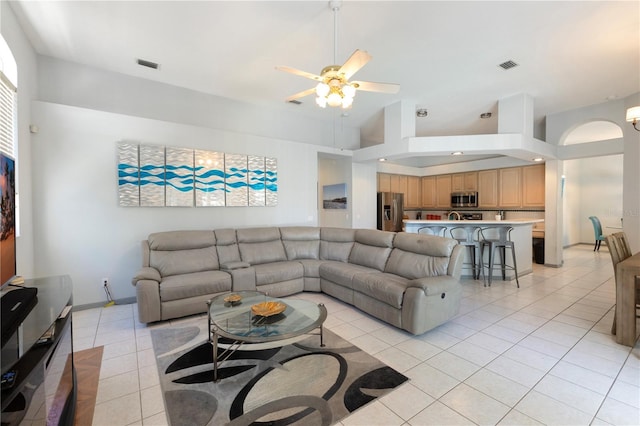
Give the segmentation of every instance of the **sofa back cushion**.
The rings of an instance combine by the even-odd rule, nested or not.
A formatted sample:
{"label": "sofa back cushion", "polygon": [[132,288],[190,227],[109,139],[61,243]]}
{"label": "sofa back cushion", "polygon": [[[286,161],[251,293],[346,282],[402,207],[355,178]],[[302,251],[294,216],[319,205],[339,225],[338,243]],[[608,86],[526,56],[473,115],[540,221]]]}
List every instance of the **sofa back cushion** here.
{"label": "sofa back cushion", "polygon": [[282,240],[288,260],[307,259],[319,259],[320,251],[320,228],[314,227],[281,227],[280,232]]}
{"label": "sofa back cushion", "polygon": [[153,233],[149,235],[148,240],[150,250],[159,250],[163,251],[168,250],[176,250],[193,249],[216,246],[216,237],[212,231],[184,230],[186,231],[172,231]]}
{"label": "sofa back cushion", "polygon": [[148,239],[149,247],[149,266],[153,267],[159,271],[161,276],[168,276],[188,273],[219,270],[219,263],[215,245],[216,241],[215,236],[212,231],[171,231],[151,234]]}
{"label": "sofa back cushion", "polygon": [[394,248],[386,265],[385,272],[396,274],[409,279],[413,279],[424,277],[447,275],[450,257],[454,248],[457,244],[457,240],[424,234],[399,233],[394,240]]}
{"label": "sofa back cushion", "polygon": [[385,231],[362,229],[356,230],[354,246],[349,256],[349,263],[365,266],[379,270],[383,272],[392,249],[395,233]]}
{"label": "sofa back cushion", "polygon": [[236,233],[239,249],[242,261],[247,262],[253,265],[287,260],[283,244],[282,243],[279,229],[275,227],[259,228],[238,229]]}
{"label": "sofa back cushion", "polygon": [[339,228],[326,228],[324,227],[320,229],[320,260],[331,260],[335,261],[348,262],[349,257],[355,240],[355,229]]}
{"label": "sofa back cushion", "polygon": [[236,229],[221,229],[214,231],[216,238],[216,247],[220,264],[221,265],[227,265],[232,263],[241,261],[241,259],[236,237]]}

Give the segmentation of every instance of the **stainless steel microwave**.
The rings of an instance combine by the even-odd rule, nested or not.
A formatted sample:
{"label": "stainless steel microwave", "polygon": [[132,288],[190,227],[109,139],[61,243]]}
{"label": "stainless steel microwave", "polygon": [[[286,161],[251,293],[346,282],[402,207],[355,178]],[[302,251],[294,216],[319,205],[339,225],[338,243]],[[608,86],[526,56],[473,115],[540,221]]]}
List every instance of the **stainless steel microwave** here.
{"label": "stainless steel microwave", "polygon": [[478,192],[453,192],[451,195],[451,208],[468,207],[478,207]]}

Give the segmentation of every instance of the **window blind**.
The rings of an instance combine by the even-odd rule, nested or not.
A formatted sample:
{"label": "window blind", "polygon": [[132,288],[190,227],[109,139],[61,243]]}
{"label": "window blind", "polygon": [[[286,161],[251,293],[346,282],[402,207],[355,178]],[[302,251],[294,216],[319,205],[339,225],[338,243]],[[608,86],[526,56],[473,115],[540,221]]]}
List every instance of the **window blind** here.
{"label": "window blind", "polygon": [[0,150],[14,158],[16,157],[15,148],[16,96],[16,88],[0,70]]}

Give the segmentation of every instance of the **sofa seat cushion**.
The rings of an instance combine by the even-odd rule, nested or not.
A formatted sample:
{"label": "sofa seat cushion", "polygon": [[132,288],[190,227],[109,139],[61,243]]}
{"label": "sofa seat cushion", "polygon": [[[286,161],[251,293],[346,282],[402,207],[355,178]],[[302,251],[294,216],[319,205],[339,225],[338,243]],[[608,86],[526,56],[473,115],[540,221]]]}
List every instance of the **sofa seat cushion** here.
{"label": "sofa seat cushion", "polygon": [[385,303],[397,309],[401,309],[405,290],[406,290],[409,280],[394,274],[382,273],[371,273],[367,274],[358,274],[354,276],[352,281],[353,285],[353,290]]}
{"label": "sofa seat cushion", "polygon": [[284,261],[282,262],[266,263],[264,264],[254,265],[257,286],[282,282],[302,278],[304,275],[304,270],[302,264],[297,261]]}
{"label": "sofa seat cushion", "polygon": [[374,272],[381,273],[373,269],[364,266],[332,261],[328,261],[319,266],[320,277],[326,280],[350,289],[352,289],[352,283],[353,277],[359,274],[368,274]]}
{"label": "sofa seat cushion", "polygon": [[205,271],[179,275],[164,277],[160,285],[160,297],[161,301],[167,301],[176,300],[199,296],[219,293],[227,291],[231,291],[232,283],[230,274],[220,271]]}

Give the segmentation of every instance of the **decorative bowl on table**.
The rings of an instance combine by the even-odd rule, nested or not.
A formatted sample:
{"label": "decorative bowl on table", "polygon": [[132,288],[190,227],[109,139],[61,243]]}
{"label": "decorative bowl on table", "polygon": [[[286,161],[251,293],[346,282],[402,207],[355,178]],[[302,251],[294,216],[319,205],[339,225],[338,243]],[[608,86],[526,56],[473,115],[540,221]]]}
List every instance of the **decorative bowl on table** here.
{"label": "decorative bowl on table", "polygon": [[242,297],[241,295],[237,294],[230,294],[223,299],[225,303],[231,304],[232,305],[236,305],[240,303],[241,303]]}
{"label": "decorative bowl on table", "polygon": [[251,310],[254,315],[266,317],[273,316],[281,313],[286,310],[287,305],[281,302],[277,301],[267,301],[258,303],[251,306]]}

